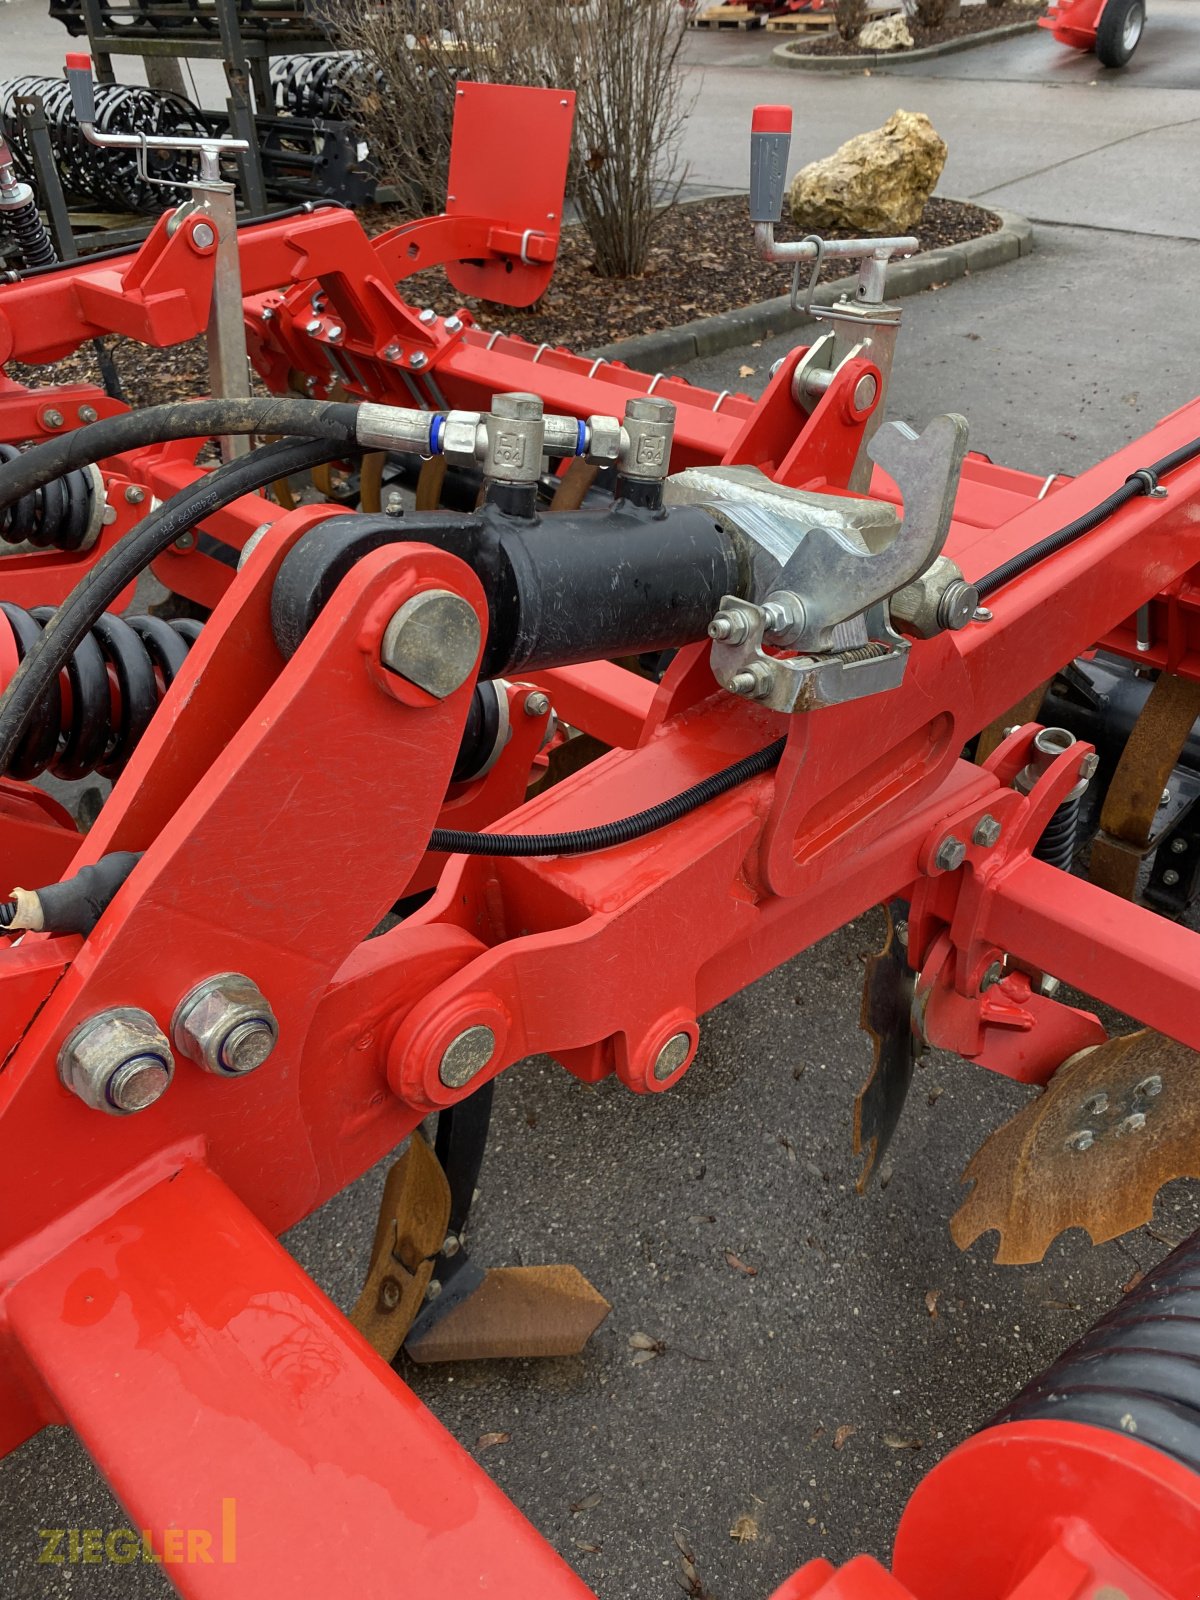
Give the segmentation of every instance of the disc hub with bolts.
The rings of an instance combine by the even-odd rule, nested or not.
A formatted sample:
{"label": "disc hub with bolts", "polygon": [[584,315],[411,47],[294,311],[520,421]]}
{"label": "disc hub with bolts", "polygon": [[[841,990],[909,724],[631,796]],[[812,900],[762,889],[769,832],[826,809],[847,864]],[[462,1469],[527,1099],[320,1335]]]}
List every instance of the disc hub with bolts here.
{"label": "disc hub with bolts", "polygon": [[128,1115],[148,1108],[167,1090],[174,1072],[174,1061],[168,1040],[150,1013],[135,1007],[115,1007],[87,1019],[73,1030],[58,1051],[57,1068],[61,1083],[90,1107],[114,1115]]}
{"label": "disc hub with bolts", "polygon": [[431,588],[407,600],[391,618],[380,646],[381,665],[438,699],[445,699],[469,679],[480,653],[483,632],[476,612],[467,600],[451,591]]}
{"label": "disc hub with bolts", "polygon": [[653,1073],[655,1079],[661,1082],[673,1076],[683,1065],[691,1049],[691,1039],[687,1032],[680,1031],[667,1040],[660,1050],[654,1064]]}
{"label": "disc hub with bolts", "polygon": [[269,1003],[253,981],[245,975],[227,972],[208,978],[191,990],[177,1006],[171,1025],[172,1038],[177,1050],[208,1072],[221,1077],[240,1077],[254,1071],[268,1059],[278,1039],[278,1024]]}
{"label": "disc hub with bolts", "polygon": [[489,1064],[495,1051],[496,1041],[494,1031],[485,1025],[473,1025],[454,1038],[444,1051],[439,1068],[439,1078],[447,1088],[464,1088]]}

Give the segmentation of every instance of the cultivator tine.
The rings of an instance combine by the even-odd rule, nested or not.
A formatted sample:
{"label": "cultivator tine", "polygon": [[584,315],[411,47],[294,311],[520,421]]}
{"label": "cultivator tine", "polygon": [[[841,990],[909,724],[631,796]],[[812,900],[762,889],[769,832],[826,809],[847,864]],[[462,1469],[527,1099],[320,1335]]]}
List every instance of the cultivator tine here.
{"label": "cultivator tine", "polygon": [[1092,882],[1127,899],[1134,899],[1141,863],[1153,847],[1152,836],[1164,791],[1200,712],[1200,684],[1164,672],[1154,684],[1128,740],[1107,791],[1097,835],[1089,857]]}
{"label": "cultivator tine", "polygon": [[600,468],[581,457],[575,457],[569,464],[559,480],[549,507],[550,511],[567,511],[579,509],[596,480]]}
{"label": "cultivator tine", "polygon": [[414,509],[418,511],[436,510],[440,505],[443,486],[447,471],[448,463],[444,456],[431,456],[423,461],[419,472],[415,495]]}
{"label": "cultivator tine", "polygon": [[423,1303],[447,1231],[451,1201],[449,1184],[436,1156],[419,1131],[414,1134],[406,1151],[391,1168],[387,1177],[366,1282],[349,1318],[386,1362],[394,1359]]}
{"label": "cultivator tine", "polygon": [[514,1359],[578,1355],[612,1308],[574,1265],[488,1268],[475,1288],[444,1311],[439,1301],[430,1302],[405,1341],[406,1354],[419,1365],[459,1360]]}
{"label": "cultivator tine", "polygon": [[909,909],[904,901],[895,901],[884,907],[888,926],[883,950],[866,959],[860,1026],[874,1041],[874,1057],[871,1073],[855,1100],[853,1150],[865,1159],[855,1185],[860,1194],[865,1192],[876,1166],[890,1143],[904,1105],[913,1072],[916,1049],[911,1023],[913,977],[902,937]]}
{"label": "cultivator tine", "polygon": [[1085,1229],[1098,1245],[1151,1221],[1155,1196],[1163,1185],[1179,1177],[1200,1176],[1200,1054],[1156,1032],[1145,1030],[1110,1040],[1069,1060],[1052,1078],[1044,1093],[988,1138],[963,1171],[963,1180],[975,1186],[951,1221],[951,1235],[962,1250],[992,1228],[1001,1235],[994,1260],[1004,1265],[1038,1262],[1057,1235],[1074,1226]]}
{"label": "cultivator tine", "polygon": [[1050,684],[1054,680],[1047,680],[1032,690],[1008,710],[982,730],[979,736],[975,757],[976,763],[981,765],[993,754],[1005,737],[1010,726],[1022,726],[1036,719]]}

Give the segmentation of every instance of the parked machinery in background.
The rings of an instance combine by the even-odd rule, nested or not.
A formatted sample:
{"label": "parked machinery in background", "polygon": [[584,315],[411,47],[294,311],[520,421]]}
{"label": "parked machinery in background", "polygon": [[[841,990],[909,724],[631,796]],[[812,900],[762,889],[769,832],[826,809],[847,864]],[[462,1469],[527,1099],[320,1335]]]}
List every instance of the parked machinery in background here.
{"label": "parked machinery in background", "polygon": [[[403,1345],[415,1361],[577,1352],[608,1304],[573,1268],[483,1268],[464,1243],[495,1079],[540,1052],[586,1083],[614,1075],[635,1094],[668,1093],[694,1065],[703,1013],[848,920],[883,902],[892,931],[867,968],[863,1015],[875,1058],[854,1110],[861,1188],[894,1134],[919,1048],[932,1044],[1044,1091],[978,1151],[953,1232],[963,1246],[995,1229],[1000,1261],[1035,1261],[1066,1227],[1106,1240],[1145,1220],[1161,1183],[1200,1172],[1200,935],[1139,902],[1148,871],[1179,911],[1194,899],[1195,724],[1200,714],[1200,399],[1078,477],[1042,480],[975,454],[953,408],[916,430],[883,417],[901,312],[886,296],[886,261],[915,240],[777,241],[791,113],[755,112],[750,212],[759,254],[801,268],[820,248],[858,263],[858,281],[752,399],[510,337],[405,301],[404,278],[438,264],[461,294],[524,306],[544,292],[557,254],[573,104],[569,93],[461,84],[447,212],[372,239],[341,209],[230,229],[215,177],[160,221],[138,254],[37,272],[0,289],[2,358],[43,364],[114,330],[161,348],[229,322],[229,286],[265,396],[214,387],[213,397],[133,413],[94,385],[0,386],[0,536],[16,549],[0,573],[0,927],[0,1164],[16,1177],[0,1220],[0,1451],[55,1421],[75,1427],[154,1551],[237,1499],[236,1563],[169,1562],[175,1586],[193,1596],[368,1596],[406,1594],[585,1600],[590,1592],[418,1403],[390,1365]],[[1200,1242],[1189,1240],[989,1425],[932,1469],[903,1514],[892,1564],[809,1562],[775,1600],[1193,1600],[1200,1585]],[[351,1320],[327,1301],[274,1238],[405,1141]],[[86,835],[37,778],[113,783]],[[147,567],[197,615],[120,615]],[[1080,993],[1115,1005],[1143,1026],[1111,1039]],[[212,437],[224,440],[221,465],[196,463]]]}
{"label": "parked machinery in background", "polygon": [[1075,49],[1095,54],[1102,65],[1111,68],[1123,67],[1130,61],[1141,39],[1146,21],[1145,0],[1053,0],[1046,15],[1038,18],[1038,25],[1051,31],[1058,41]]}

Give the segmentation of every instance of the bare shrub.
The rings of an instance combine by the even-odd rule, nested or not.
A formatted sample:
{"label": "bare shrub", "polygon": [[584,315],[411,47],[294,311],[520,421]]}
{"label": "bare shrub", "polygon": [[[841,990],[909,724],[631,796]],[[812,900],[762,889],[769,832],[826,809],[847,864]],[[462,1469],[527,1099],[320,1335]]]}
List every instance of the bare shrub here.
{"label": "bare shrub", "polygon": [[947,0],[910,0],[909,11],[910,18],[923,28],[930,29],[938,27],[947,19]]}
{"label": "bare shrub", "polygon": [[868,0],[835,0],[834,13],[835,26],[839,36],[845,43],[854,43],[868,18]]}
{"label": "bare shrub", "polygon": [[542,57],[539,79],[577,91],[572,192],[594,248],[598,273],[613,277],[637,276],[644,270],[661,206],[676,199],[683,178],[678,151],[678,137],[691,105],[683,90],[679,59],[687,14],[676,0],[585,0],[581,3],[545,7],[536,0],[532,9],[549,9],[556,23],[538,42]]}

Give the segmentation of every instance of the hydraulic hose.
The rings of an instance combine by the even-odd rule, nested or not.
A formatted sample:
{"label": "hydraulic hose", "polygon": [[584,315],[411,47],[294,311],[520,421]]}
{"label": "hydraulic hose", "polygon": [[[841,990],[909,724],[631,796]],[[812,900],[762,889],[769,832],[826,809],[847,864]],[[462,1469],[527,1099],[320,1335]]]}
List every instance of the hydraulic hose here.
{"label": "hydraulic hose", "polygon": [[6,772],[38,705],[95,621],[142,570],[184,533],[222,507],[277,480],[357,451],[357,445],[348,450],[344,439],[291,439],[284,439],[221,466],[166,502],[111,548],[84,576],[45,625],[42,635],[25,656],[0,699],[0,772]]}
{"label": "hydraulic hose", "polygon": [[32,492],[76,469],[134,449],[175,440],[258,433],[333,441],[347,449],[354,448],[358,405],[344,402],[320,402],[295,398],[255,397],[242,399],[212,398],[164,404],[103,419],[39,443],[0,467],[0,512]]}
{"label": "hydraulic hose", "polygon": [[1105,522],[1114,512],[1134,498],[1154,492],[1162,476],[1200,456],[1200,437],[1178,448],[1146,468],[1139,469],[1130,475],[1121,486],[1092,509],[1001,564],[977,581],[975,586],[982,601],[1045,559],[1071,544]]}
{"label": "hydraulic hose", "polygon": [[782,738],[666,800],[623,819],[580,830],[551,834],[521,834],[483,833],[438,829],[433,831],[429,845],[430,851],[458,854],[505,857],[557,856],[588,853],[628,843],[669,825],[730,790],[778,765],[787,740]]}

